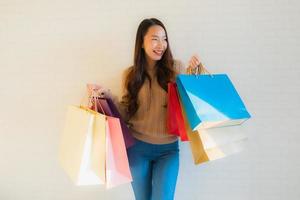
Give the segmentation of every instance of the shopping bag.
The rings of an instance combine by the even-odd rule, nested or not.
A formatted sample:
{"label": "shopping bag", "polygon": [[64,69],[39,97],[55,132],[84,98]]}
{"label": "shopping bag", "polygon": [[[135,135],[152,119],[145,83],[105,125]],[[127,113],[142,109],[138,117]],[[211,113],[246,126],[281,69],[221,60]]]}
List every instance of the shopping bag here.
{"label": "shopping bag", "polygon": [[237,153],[242,151],[244,147],[247,140],[247,137],[239,131],[235,132],[231,132],[234,130],[226,130],[226,128],[220,128],[204,130],[197,130],[193,131],[190,126],[187,117],[185,110],[181,103],[185,126],[189,140],[190,147],[195,164],[199,164],[223,158],[232,154]]}
{"label": "shopping bag", "polygon": [[[114,104],[112,100],[109,98],[99,98],[97,102],[101,105],[106,115],[114,117],[119,118],[123,135],[124,140],[126,148],[128,148],[134,145],[135,144],[135,140],[131,134],[131,133],[128,127],[122,118],[117,108]],[[97,106],[100,107],[100,105]]]}
{"label": "shopping bag", "polygon": [[206,141],[201,138],[201,130],[200,132],[196,131],[196,133],[190,132],[188,134],[190,146],[195,164],[199,164],[219,159],[224,158],[235,153],[241,152],[244,148],[246,141],[246,139],[239,140],[226,144],[209,148],[205,148],[203,143]]}
{"label": "shopping bag", "polygon": [[[135,144],[135,140],[133,136],[132,137],[131,132],[130,130],[126,124],[118,110],[116,105],[113,103],[112,99],[108,98],[102,98],[98,99],[98,102],[102,104],[102,108],[103,108],[107,115],[119,118],[120,120],[123,136],[125,143],[127,149]],[[89,96],[92,96],[95,92],[99,91],[102,87],[100,85],[94,84],[87,84],[87,92]],[[93,109],[94,109],[94,107],[90,108]]]}
{"label": "shopping bag", "polygon": [[[108,116],[112,116],[113,118],[113,114],[111,110],[109,105],[108,104],[107,99],[101,98],[96,98],[97,107],[96,108],[94,102],[91,107],[92,110],[97,110],[97,112],[99,112]],[[102,109],[99,109],[100,108]]]}
{"label": "shopping bag", "polygon": [[107,116],[107,127],[106,131],[107,135],[106,146],[106,186],[108,189],[122,184],[131,182],[132,178],[129,166],[125,143],[123,137],[120,122],[118,118]]}
{"label": "shopping bag", "polygon": [[126,148],[124,140],[121,126],[119,118],[111,117],[112,113],[106,99],[98,99],[94,97],[92,107],[100,113],[106,115],[106,184],[106,188],[109,189],[125,183],[128,183],[132,181],[132,178],[130,170],[129,165]]}
{"label": "shopping bag", "polygon": [[67,112],[64,129],[62,134],[59,152],[59,160],[63,168],[76,185],[92,185],[103,184],[106,182],[105,173],[105,152],[106,138],[105,116],[87,108],[80,106],[69,106]]}
{"label": "shopping bag", "polygon": [[130,130],[123,119],[117,108],[111,99],[108,98],[107,101],[108,104],[112,114],[112,116],[120,119],[121,126],[125,143],[126,147],[127,148],[128,148],[134,145],[136,140],[134,138],[132,135]]}
{"label": "shopping bag", "polygon": [[226,74],[200,75],[191,75],[181,74],[176,77],[176,81],[181,100],[182,100],[183,106],[186,111],[187,117],[192,130],[198,130],[216,127],[235,125],[239,125],[251,117],[229,78]]}
{"label": "shopping bag", "polygon": [[61,140],[59,158],[61,165],[76,185],[90,185],[105,184],[108,189],[117,186],[121,184],[128,183],[132,181],[126,149],[122,133],[120,122],[118,118],[107,116],[106,113],[101,105],[95,97],[91,97],[88,106],[88,108],[93,101],[94,103],[94,109],[99,111],[99,112],[80,106],[69,106],[65,126]]}
{"label": "shopping bag", "polygon": [[98,99],[94,98],[94,103],[92,107],[100,113],[104,114],[106,117],[106,188],[109,189],[125,183],[128,183],[132,181],[132,178],[130,170],[129,165],[126,148],[124,140],[121,126],[119,118],[111,117],[112,113],[106,99]]}
{"label": "shopping bag", "polygon": [[188,141],[188,138],[184,123],[182,112],[178,96],[176,83],[170,83],[172,82],[168,83],[168,92],[167,121],[167,125],[168,133],[173,135],[180,136],[181,140],[184,141]]}

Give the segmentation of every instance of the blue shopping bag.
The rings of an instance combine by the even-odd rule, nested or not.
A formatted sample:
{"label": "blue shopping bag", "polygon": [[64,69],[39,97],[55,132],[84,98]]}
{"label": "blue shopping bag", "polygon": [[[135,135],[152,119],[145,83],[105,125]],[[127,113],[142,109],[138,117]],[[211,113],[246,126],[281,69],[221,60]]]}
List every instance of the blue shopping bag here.
{"label": "blue shopping bag", "polygon": [[183,105],[187,115],[188,120],[192,130],[206,129],[216,127],[228,126],[241,124],[251,117],[239,95],[229,78],[226,74],[202,75],[191,75],[181,74],[176,77],[177,88]]}

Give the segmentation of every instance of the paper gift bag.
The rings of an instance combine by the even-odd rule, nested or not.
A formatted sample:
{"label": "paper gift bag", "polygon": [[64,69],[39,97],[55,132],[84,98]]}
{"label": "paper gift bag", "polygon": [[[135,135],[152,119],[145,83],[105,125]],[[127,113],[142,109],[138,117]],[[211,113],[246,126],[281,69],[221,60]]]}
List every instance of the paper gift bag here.
{"label": "paper gift bag", "polygon": [[195,131],[197,132],[190,132],[189,131],[188,136],[190,140],[190,146],[195,164],[200,164],[205,162],[212,161],[218,159],[223,158],[232,154],[237,153],[242,151],[245,145],[246,141],[246,139],[239,140],[226,144],[209,148],[205,148],[205,142],[206,141],[201,138],[201,132]]}
{"label": "paper gift bag", "polygon": [[[135,140],[131,134],[129,129],[124,121],[123,121],[121,116],[116,107],[111,99],[107,98],[107,99],[102,98],[97,100],[98,104],[98,107],[102,106],[103,109],[106,114],[106,115],[114,117],[119,118],[121,126],[123,136],[126,148],[128,148],[134,145],[135,144]],[[102,105],[99,105],[100,104]]]}
{"label": "paper gift bag", "polygon": [[106,99],[112,114],[112,116],[120,119],[121,126],[125,143],[127,149],[135,144],[135,140],[133,136],[132,137],[131,132],[130,130],[122,118],[122,117],[117,108],[111,99]]}
{"label": "paper gift bag", "polygon": [[[106,99],[102,98],[98,98],[96,99],[97,105],[97,111],[103,114],[105,113],[105,115],[113,117],[113,114],[108,103]],[[93,110],[95,110],[96,109],[93,104],[91,108]],[[99,109],[100,108],[102,109]]]}
{"label": "paper gift bag", "polygon": [[167,125],[168,133],[173,135],[180,136],[181,140],[183,141],[187,141],[188,139],[187,133],[185,127],[181,108],[177,91],[177,88],[176,83],[168,83],[168,92],[167,121]]}
{"label": "paper gift bag", "polygon": [[216,127],[235,125],[241,124],[246,120],[250,118],[250,114],[248,113],[246,108],[239,95],[235,89],[232,83],[226,74],[202,75],[188,75],[182,74],[177,76],[176,81],[181,100],[186,111],[187,117],[192,130],[198,130]]}
{"label": "paper gift bag", "polygon": [[119,119],[117,118],[107,116],[107,127],[106,131],[107,135],[106,146],[106,187],[109,188],[115,187],[121,184],[132,182],[132,178],[129,166],[129,164],[125,144],[122,134],[122,131]]}
{"label": "paper gift bag", "polygon": [[213,129],[205,130],[197,130],[193,131],[190,127],[185,110],[182,106],[183,117],[184,115],[184,121],[188,136],[191,150],[195,164],[200,164],[205,162],[212,161],[218,159],[223,158],[232,154],[242,151],[246,141],[247,137],[243,134],[239,132],[232,132],[233,130],[229,131],[224,128]]}
{"label": "paper gift bag", "polygon": [[76,106],[69,106],[68,109],[64,129],[61,138],[59,153],[59,159],[63,168],[76,185],[86,185],[105,184],[105,148],[106,143],[105,126],[105,116],[87,108]]}
{"label": "paper gift bag", "polygon": [[[113,99],[107,98],[101,98],[97,100],[99,101],[98,102],[102,104],[102,108],[103,108],[106,114],[110,116],[119,118],[120,120],[123,136],[125,143],[127,149],[135,144],[135,140],[131,134],[131,132],[129,128],[127,126],[121,115],[118,110],[117,107],[112,100]],[[102,88],[100,85],[94,84],[87,84],[87,92],[89,96],[91,96]],[[95,110],[95,107],[91,107],[91,109]],[[100,106],[99,104],[98,108]]]}
{"label": "paper gift bag", "polygon": [[106,116],[106,175],[106,187],[109,189],[117,186],[122,184],[131,182],[132,180],[127,154],[126,148],[123,136],[123,134],[119,118],[111,117],[112,113],[106,99],[98,99],[94,98],[93,108]]}
{"label": "paper gift bag", "polygon": [[109,189],[117,186],[122,184],[131,182],[132,180],[127,154],[126,148],[123,136],[123,134],[119,118],[111,117],[112,113],[110,108],[106,100],[107,99],[98,99],[94,98],[94,103],[92,107],[100,113],[104,114],[106,117],[106,172],[105,170],[106,176],[106,188]]}

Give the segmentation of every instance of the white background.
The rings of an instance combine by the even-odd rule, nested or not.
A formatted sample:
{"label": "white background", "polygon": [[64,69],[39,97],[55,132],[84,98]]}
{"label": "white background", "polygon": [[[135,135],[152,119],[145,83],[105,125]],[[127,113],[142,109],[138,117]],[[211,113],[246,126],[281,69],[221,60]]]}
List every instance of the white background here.
{"label": "white background", "polygon": [[58,164],[58,146],[68,104],[78,104],[85,93],[85,84],[91,82],[100,84],[111,89],[115,94],[119,95],[121,72],[132,63],[134,42],[137,27],[141,20],[148,17],[156,17],[162,20],[167,28],[174,56],[186,63],[192,54],[197,53],[210,72],[217,73],[227,73],[231,78],[253,117],[238,129],[248,136],[249,140],[245,151],[220,160],[194,167],[188,144],[181,144],[179,176],[176,193],[176,200],[295,200],[300,198],[299,182],[300,178],[299,142],[300,100],[300,55],[300,3],[295,0],[224,0],[189,0],[184,1],[164,0],[143,1],[139,0],[124,1],[42,0],[0,0],[0,196],[0,200],[87,200],[120,199],[133,200],[133,194],[129,184],[106,191],[103,186],[78,187],[73,184]]}

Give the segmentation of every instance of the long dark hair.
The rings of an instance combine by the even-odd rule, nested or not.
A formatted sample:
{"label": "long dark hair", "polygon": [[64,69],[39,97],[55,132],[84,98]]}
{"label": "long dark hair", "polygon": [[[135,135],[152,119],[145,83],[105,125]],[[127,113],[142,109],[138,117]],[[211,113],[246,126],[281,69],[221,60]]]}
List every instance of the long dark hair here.
{"label": "long dark hair", "polygon": [[173,57],[171,52],[166,29],[162,22],[154,18],[144,19],[140,24],[137,31],[135,44],[134,59],[134,64],[129,71],[125,79],[125,86],[126,92],[122,98],[122,102],[126,105],[127,109],[128,119],[130,119],[136,112],[139,106],[137,101],[138,93],[142,86],[146,78],[149,80],[151,88],[151,79],[146,69],[147,63],[145,52],[142,46],[144,41],[144,37],[150,27],[154,25],[158,25],[162,27],[166,33],[167,47],[161,59],[157,61],[156,66],[156,72],[158,84],[167,92],[167,85],[170,80],[174,78],[175,74],[173,67],[174,62]]}

